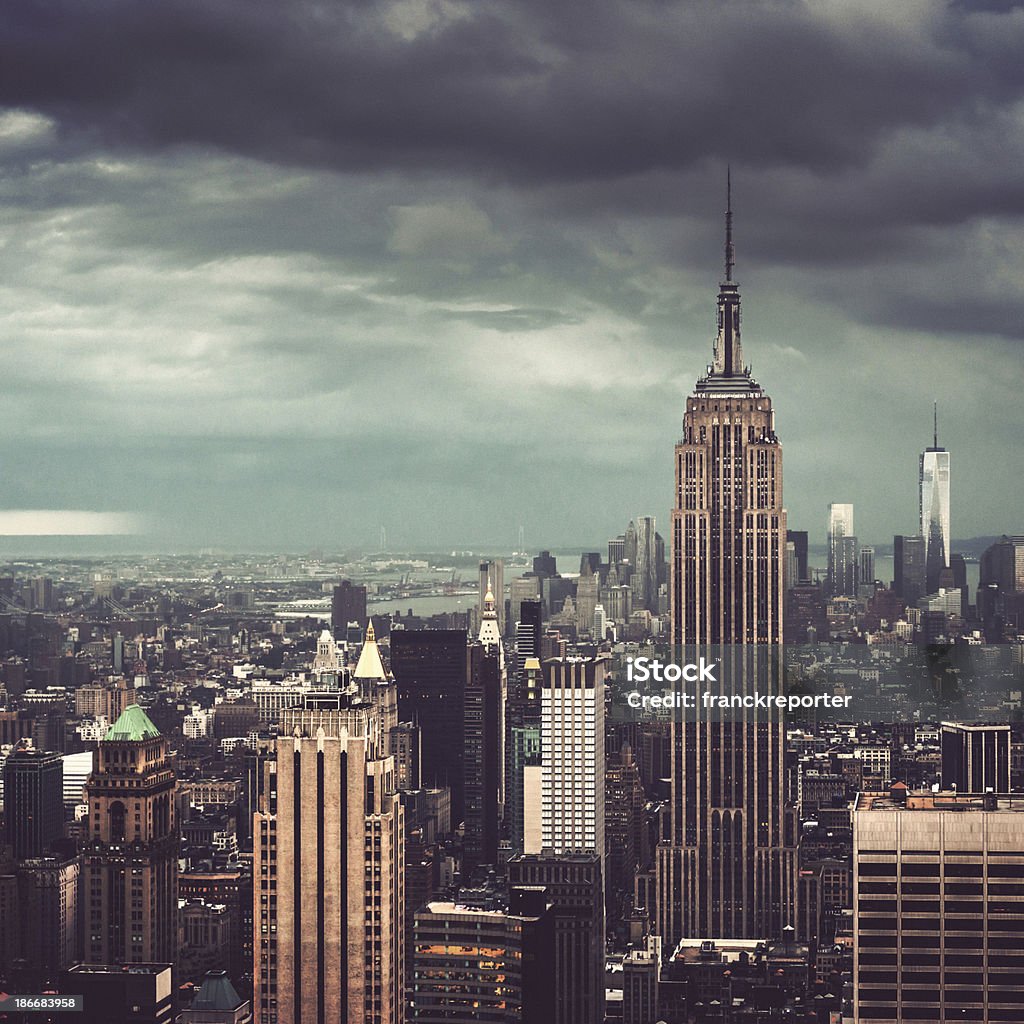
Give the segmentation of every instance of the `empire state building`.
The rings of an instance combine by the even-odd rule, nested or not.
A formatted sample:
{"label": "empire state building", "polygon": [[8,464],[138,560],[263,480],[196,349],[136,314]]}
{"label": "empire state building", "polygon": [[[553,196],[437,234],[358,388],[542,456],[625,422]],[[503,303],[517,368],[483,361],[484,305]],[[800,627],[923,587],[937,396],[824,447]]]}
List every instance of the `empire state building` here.
{"label": "empire state building", "polygon": [[[782,449],[776,433],[772,403],[743,361],[739,287],[733,280],[731,188],[726,215],[725,274],[717,298],[717,329],[712,362],[687,399],[682,436],[675,448],[675,499],[672,513],[671,634],[673,647],[699,652],[713,646],[722,663],[716,693],[749,693],[758,685],[748,666],[750,653],[777,673],[781,662],[786,514],[782,504]],[[664,824],[657,865],[658,927],[668,949],[681,937],[777,938],[794,919],[796,815],[784,800],[784,725],[780,715],[752,709],[718,716],[698,706],[695,716],[673,722],[670,817]]]}

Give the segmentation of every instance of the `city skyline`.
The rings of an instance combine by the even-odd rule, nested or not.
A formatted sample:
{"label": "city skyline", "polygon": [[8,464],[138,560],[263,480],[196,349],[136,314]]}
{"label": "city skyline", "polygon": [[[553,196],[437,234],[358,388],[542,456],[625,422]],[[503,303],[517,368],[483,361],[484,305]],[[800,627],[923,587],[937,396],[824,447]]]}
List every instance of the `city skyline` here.
{"label": "city skyline", "polygon": [[[34,28],[31,3],[8,4],[1,16],[0,118],[2,319],[7,371],[1,389],[5,510],[64,509],[139,516],[146,548],[373,546],[383,524],[393,547],[445,546],[525,535],[550,547],[602,536],[640,511],[666,522],[672,502],[665,472],[680,425],[679,397],[708,362],[725,163],[732,162],[739,257],[757,349],[753,369],[787,410],[787,504],[791,526],[816,534],[828,502],[853,501],[865,540],[915,532],[917,457],[931,435],[931,401],[944,407],[943,442],[957,463],[951,498],[957,536],[1000,535],[1021,471],[1020,261],[1018,159],[1021,83],[1013,42],[1024,30],[1018,10],[915,3],[895,9],[751,6],[654,12],[622,3],[595,3],[588,19],[531,6],[402,3],[315,13],[301,3],[259,14],[228,3],[213,13],[167,4],[157,31],[118,2],[100,20],[79,6],[57,4],[46,33]],[[733,57],[718,62],[710,35],[730,37]],[[262,56],[270,47],[286,58],[264,75]],[[1007,419],[993,432],[990,409]]]}

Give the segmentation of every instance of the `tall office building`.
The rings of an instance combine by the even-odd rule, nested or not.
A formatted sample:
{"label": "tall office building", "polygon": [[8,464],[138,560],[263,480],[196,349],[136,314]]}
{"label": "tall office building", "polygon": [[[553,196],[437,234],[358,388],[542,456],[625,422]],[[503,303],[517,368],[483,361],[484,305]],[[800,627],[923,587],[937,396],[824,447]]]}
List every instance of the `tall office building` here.
{"label": "tall office building", "polygon": [[796,562],[796,574],[792,581],[792,586],[810,579],[808,557],[808,536],[807,531],[786,530],[786,540],[793,543]]}
{"label": "tall office building", "polygon": [[506,623],[505,610],[504,559],[492,559],[479,562],[478,589],[479,594],[477,611],[478,621],[482,621],[488,591],[492,592],[494,599],[498,625],[500,634],[504,637]]}
{"label": "tall office building", "polygon": [[[622,901],[625,893],[629,904],[627,910],[633,909],[634,875],[637,867],[649,867],[649,845],[647,841],[647,824],[644,811],[646,799],[638,767],[634,760],[631,747],[625,743],[620,750],[609,755],[605,775],[606,886],[609,912],[623,909]],[[614,901],[617,897],[619,902],[617,908]]]}
{"label": "tall office building", "polygon": [[[519,721],[513,724],[509,732],[508,783],[506,809],[506,819],[509,831],[511,853],[516,854],[526,853],[525,844],[526,831],[529,824],[532,833],[539,836],[540,802],[540,778],[542,767],[541,729],[539,723]],[[540,852],[539,840],[532,852]]]}
{"label": "tall office building", "polygon": [[936,402],[934,416],[933,445],[922,452],[919,461],[919,499],[921,534],[925,542],[926,584],[928,593],[935,593],[943,583],[942,572],[950,566],[951,543],[950,522],[950,453],[937,445],[937,406]]}
{"label": "tall office building", "polygon": [[363,624],[367,619],[367,591],[365,585],[355,584],[348,580],[343,580],[333,589],[331,615],[331,629],[336,639],[344,639],[348,624],[352,622]]}
{"label": "tall office building", "polygon": [[476,642],[468,645],[464,713],[465,869],[470,869],[481,863],[497,864],[500,825],[503,815],[505,787],[505,756],[507,677],[504,651],[500,635],[494,593],[488,588],[485,597],[480,630]]}
{"label": "tall office building", "polygon": [[525,603],[542,602],[542,583],[541,578],[535,575],[525,575],[520,577],[513,578],[510,585],[509,613],[512,622],[517,623],[523,621],[522,607]]}
{"label": "tall office building", "polygon": [[254,828],[254,1007],[256,1024],[304,1024],[315,1021],[354,1024],[400,1024],[404,1019],[404,814],[396,789],[393,757],[384,755],[379,710],[363,698],[340,692],[306,696],[303,706],[283,711],[275,761],[266,763],[263,793]]}
{"label": "tall office building", "polygon": [[594,621],[594,611],[599,601],[600,580],[598,575],[591,571],[588,564],[587,571],[579,577],[577,582],[576,605],[576,626],[578,635],[591,634]]}
{"label": "tall office building", "polygon": [[869,586],[875,582],[875,549],[870,546],[862,546],[859,552],[859,581],[860,585]]}
{"label": "tall office building", "polygon": [[655,613],[658,613],[658,556],[657,533],[655,527],[655,518],[651,516],[639,516],[630,523],[626,533],[626,543],[633,557],[632,563],[634,567],[630,582],[633,593],[632,603],[634,609],[645,608]]}
{"label": "tall office building", "polygon": [[557,575],[557,565],[556,558],[547,550],[543,550],[538,555],[533,557],[533,574],[538,577],[543,578],[551,577]]}
{"label": "tall office building", "polygon": [[42,857],[21,862],[18,869],[18,894],[20,918],[20,955],[36,970],[50,973],[66,969],[81,959],[80,877],[81,865],[78,856],[70,858]]}
{"label": "tall office building", "polygon": [[508,746],[506,772],[506,820],[513,854],[526,853],[526,834],[528,829],[531,836],[531,852],[541,852],[540,826],[541,776],[542,769],[541,717],[543,682],[543,671],[538,657],[530,656],[526,658],[508,709]]}
{"label": "tall office building", "polygon": [[88,828],[81,873],[85,923],[84,961],[91,964],[171,963],[175,960],[177,937],[177,884],[178,832],[175,797],[176,781],[168,743],[139,705],[130,704],[98,745],[94,769],[85,786]]}
{"label": "tall office building", "polygon": [[29,609],[43,611],[52,611],[56,607],[55,603],[52,578],[47,577],[39,577],[31,580],[29,587]]}
{"label": "tall office building", "polygon": [[605,655],[594,658],[571,657],[546,661],[544,685],[541,695],[541,730],[542,764],[541,779],[542,815],[541,846],[545,853],[559,854],[580,851],[596,851],[603,866],[605,853],[605,817],[604,684],[609,658]]}
{"label": "tall office building", "polygon": [[116,721],[125,708],[136,701],[134,684],[122,677],[115,677],[104,682],[94,682],[78,687],[75,691],[75,714],[79,718],[104,716],[110,722]]}
{"label": "tall office building", "polygon": [[619,535],[619,537],[608,539],[608,562],[609,566],[615,566],[622,562],[625,556],[625,535]]}
{"label": "tall office building", "polygon": [[995,642],[1024,632],[1024,536],[1004,536],[984,550],[980,560],[980,574],[977,598],[978,615],[984,624],[989,640]]}
{"label": "tall office building", "polygon": [[927,579],[926,570],[926,552],[924,538],[919,536],[911,536],[895,535],[894,540],[894,574],[893,589],[908,606],[914,606],[921,597],[925,596]]}
{"label": "tall office building", "polygon": [[853,504],[832,503],[829,507],[827,530],[828,560],[828,588],[829,596],[855,596],[858,576],[856,539],[853,528]]}
{"label": "tall office building", "polygon": [[3,789],[7,842],[12,846],[14,857],[18,860],[43,857],[50,852],[53,842],[62,837],[64,818],[63,791],[63,759],[59,753],[41,751],[33,747],[19,746],[6,759],[3,765]]}
{"label": "tall office building", "polygon": [[515,636],[515,670],[517,677],[522,673],[527,658],[539,658],[541,651],[541,640],[543,625],[542,602],[538,600],[523,600],[519,607],[519,617],[516,621]]}
{"label": "tall office building", "polygon": [[595,1024],[605,1020],[605,937],[602,863],[596,852],[554,855],[524,855],[512,857],[508,864],[508,878],[510,886],[543,887],[554,912],[554,951],[550,961],[553,971],[553,993],[547,1002],[545,1012],[533,1017],[523,1017],[523,1024]]}
{"label": "tall office building", "polygon": [[[732,204],[726,211],[725,277],[718,294],[718,328],[712,363],[687,400],[681,439],[675,448],[675,507],[672,513],[671,643],[701,648],[729,645],[781,645],[783,637],[783,571],[787,518],[782,502],[782,449],[775,431],[772,402],[744,365],[740,336],[740,294],[733,277]],[[785,729],[781,719],[750,708],[724,722],[701,710],[696,721],[673,720],[670,812],[657,859],[658,930],[669,949],[683,936],[776,938],[794,918],[796,819],[785,803],[784,777]],[[719,687],[751,688],[757,684],[738,665]]]}
{"label": "tall office building", "polygon": [[893,1024],[911,1021],[1021,1021],[1024,1017],[1020,981],[1024,968],[1024,800],[1018,797],[910,793],[898,785],[887,795],[861,794],[854,809],[854,1020]]}
{"label": "tall office building", "polygon": [[941,785],[943,790],[955,790],[960,793],[982,794],[986,792],[1005,793],[1010,792],[1011,730],[1009,725],[997,725],[950,723],[943,722],[940,729],[941,763]]}
{"label": "tall office building", "polygon": [[448,786],[451,790],[451,811],[453,824],[462,823],[465,811],[464,796],[464,711],[467,659],[467,633],[463,630],[392,630],[390,635],[391,669],[398,687],[398,708],[401,721],[413,721],[420,728],[422,780],[427,787]]}

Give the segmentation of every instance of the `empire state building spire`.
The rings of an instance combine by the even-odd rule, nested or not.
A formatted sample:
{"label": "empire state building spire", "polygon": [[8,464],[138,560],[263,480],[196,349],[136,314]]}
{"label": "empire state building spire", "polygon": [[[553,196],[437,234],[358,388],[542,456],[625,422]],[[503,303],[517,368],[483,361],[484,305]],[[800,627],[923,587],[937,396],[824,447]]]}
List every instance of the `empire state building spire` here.
{"label": "empire state building spire", "polygon": [[732,238],[731,180],[731,167],[727,167],[727,198],[726,221],[725,262],[725,282],[732,282],[732,275],[735,262],[735,256]]}
{"label": "empire state building spire", "polygon": [[727,207],[725,215],[725,279],[721,282],[717,300],[718,310],[717,336],[714,344],[713,361],[709,369],[709,379],[722,378],[749,377],[749,370],[743,364],[742,348],[740,336],[740,298],[738,286],[733,279],[735,256],[732,233],[731,180],[731,169],[727,173]]}

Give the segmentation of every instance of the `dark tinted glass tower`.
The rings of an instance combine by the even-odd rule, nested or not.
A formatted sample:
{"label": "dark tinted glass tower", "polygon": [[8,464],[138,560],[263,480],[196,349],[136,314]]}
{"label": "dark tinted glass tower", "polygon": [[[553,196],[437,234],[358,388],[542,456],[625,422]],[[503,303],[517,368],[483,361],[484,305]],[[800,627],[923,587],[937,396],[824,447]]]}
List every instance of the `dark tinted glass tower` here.
{"label": "dark tinted glass tower", "polygon": [[334,589],[332,599],[332,612],[331,617],[332,631],[336,639],[344,638],[346,628],[350,622],[358,622],[361,626],[365,624],[367,617],[366,586],[343,580]]}
{"label": "dark tinted glass tower", "polygon": [[[552,998],[548,1001],[543,1014],[533,1017],[522,1017],[523,1021],[542,1021],[546,1024],[592,1024],[604,1020],[605,998],[605,943],[603,889],[601,859],[595,852],[554,856],[525,855],[513,857],[508,864],[509,885],[516,887],[543,887],[554,914]],[[547,989],[547,981],[533,991]]]}
{"label": "dark tinted glass tower", "polygon": [[[725,277],[718,295],[718,328],[712,363],[687,400],[681,439],[675,447],[675,507],[672,514],[671,624],[673,644],[703,649],[723,645],[781,645],[783,637],[783,576],[787,516],[782,505],[782,449],[775,431],[773,404],[744,364],[740,336],[740,296],[732,271],[731,208],[726,213]],[[671,778],[671,815],[658,854],[658,928],[668,949],[681,937],[778,937],[794,917],[796,817],[784,802],[784,724],[752,709],[720,722],[702,710],[697,721],[674,721]],[[719,679],[719,689],[750,687],[743,665]]]}
{"label": "dark tinted glass tower", "polygon": [[51,844],[63,835],[63,762],[60,754],[21,747],[8,756],[4,766],[4,802],[7,840],[13,848],[14,857],[19,860],[42,857],[50,851]]}
{"label": "dark tinted glass tower", "polygon": [[497,864],[499,829],[504,796],[506,684],[505,663],[494,594],[489,588],[485,596],[479,637],[467,650],[467,672],[464,709],[465,813],[465,868],[470,869],[482,863]]}
{"label": "dark tinted glass tower", "polygon": [[941,729],[942,774],[941,783],[943,790],[955,790],[960,793],[982,794],[988,791],[1007,794],[1010,790],[1010,764],[1011,730],[1009,725],[978,725],[955,723],[943,723]]}
{"label": "dark tinted glass tower", "polygon": [[895,535],[894,540],[894,591],[909,605],[913,606],[926,592],[926,551],[924,538],[920,536],[909,536]]}
{"label": "dark tinted glass tower", "polygon": [[791,582],[798,583],[810,579],[808,564],[808,536],[807,531],[786,530],[786,540],[794,543],[797,566],[797,579]]}
{"label": "dark tinted glass tower", "polygon": [[397,683],[400,720],[417,722],[421,732],[422,781],[425,786],[448,786],[451,790],[451,812],[453,825],[462,822],[465,813],[464,792],[464,707],[466,690],[467,636],[465,630],[393,630],[390,635],[391,669]]}

